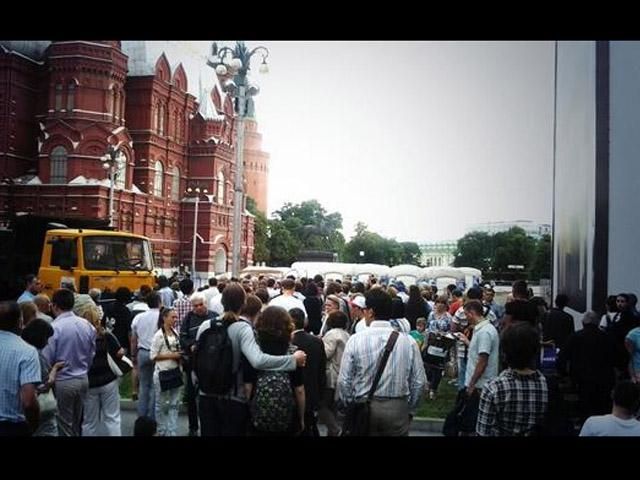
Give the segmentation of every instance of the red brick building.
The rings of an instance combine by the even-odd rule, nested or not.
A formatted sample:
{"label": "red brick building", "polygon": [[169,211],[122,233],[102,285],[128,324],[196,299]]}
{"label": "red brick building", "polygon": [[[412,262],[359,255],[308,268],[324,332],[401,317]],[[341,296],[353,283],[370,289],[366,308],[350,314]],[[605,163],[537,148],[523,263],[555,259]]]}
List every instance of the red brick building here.
{"label": "red brick building", "polygon": [[[196,270],[201,277],[230,270],[233,220],[233,189],[235,178],[235,127],[233,101],[223,91],[213,69],[206,66],[206,52],[191,42],[121,41],[0,41],[0,180],[0,221],[6,222],[16,213],[45,216],[61,221],[68,219],[109,219],[109,181],[101,160],[110,144],[119,147],[125,159],[119,166],[114,197],[114,224],[117,229],[145,235],[152,239],[156,266],[160,269],[176,269],[181,263],[190,268],[194,230],[195,201],[185,193],[188,187],[206,188],[209,194],[200,197],[197,222]],[[261,151],[260,140],[254,121],[248,120],[245,165],[247,194],[255,198],[260,208],[266,211],[266,183],[268,171],[268,155]],[[244,212],[241,255],[243,266],[253,264],[253,217]]]}

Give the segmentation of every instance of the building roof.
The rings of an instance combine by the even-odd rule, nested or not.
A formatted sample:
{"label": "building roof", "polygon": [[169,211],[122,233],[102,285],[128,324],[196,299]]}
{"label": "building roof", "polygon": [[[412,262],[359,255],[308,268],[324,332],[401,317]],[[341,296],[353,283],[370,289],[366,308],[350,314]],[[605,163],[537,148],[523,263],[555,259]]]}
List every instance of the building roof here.
{"label": "building roof", "polygon": [[171,75],[181,63],[187,76],[187,91],[200,100],[204,89],[210,93],[216,85],[223,102],[226,96],[219,84],[217,76],[212,68],[208,66],[206,62],[211,42],[207,41],[156,41],[135,40],[131,41],[122,41],[122,51],[129,57],[128,66],[128,76],[143,76],[154,75],[157,61],[163,53],[171,67]]}
{"label": "building roof", "polygon": [[39,40],[35,41],[23,40],[0,40],[0,45],[11,51],[18,53],[33,60],[39,61],[44,59],[44,54],[51,42],[48,40]]}
{"label": "building roof", "polygon": [[[178,67],[181,63],[187,76],[187,91],[200,101],[203,96],[205,89],[209,97],[214,88],[218,89],[223,105],[226,99],[226,95],[220,85],[214,69],[208,66],[206,62],[209,55],[211,41],[158,41],[132,40],[121,42],[121,47],[124,54],[128,56],[128,76],[145,76],[154,75],[157,61],[163,53],[168,61],[172,77]],[[51,40],[0,40],[0,45],[6,49],[35,61],[42,61]],[[215,108],[211,109],[207,106],[206,111],[216,115],[204,118],[219,118]]]}

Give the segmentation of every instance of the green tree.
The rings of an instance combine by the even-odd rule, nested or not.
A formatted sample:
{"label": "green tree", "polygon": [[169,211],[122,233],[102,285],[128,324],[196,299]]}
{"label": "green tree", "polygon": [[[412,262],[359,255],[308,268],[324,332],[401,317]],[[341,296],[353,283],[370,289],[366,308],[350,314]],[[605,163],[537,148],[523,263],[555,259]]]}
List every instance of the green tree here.
{"label": "green tree", "polygon": [[[348,243],[344,246],[344,261],[352,263],[371,263],[386,264],[387,256],[387,251],[386,240],[378,234],[373,232],[368,231],[367,226],[363,223],[359,222],[355,229],[356,233]],[[363,251],[363,255],[359,254]]]}
{"label": "green tree", "polygon": [[420,265],[421,251],[418,244],[414,242],[401,242],[400,245],[402,246],[403,252],[402,263],[416,265]]}
{"label": "green tree", "polygon": [[494,255],[492,236],[484,232],[472,232],[467,234],[458,240],[456,249],[454,253],[454,267],[470,267],[477,268],[484,272],[491,271]]}
{"label": "green tree", "polygon": [[[355,234],[348,243],[344,246],[344,261],[355,263],[374,263],[387,265],[391,266],[406,263],[418,265],[420,256],[420,250],[418,245],[413,242],[404,242],[400,243],[394,239],[385,238],[374,232],[370,232],[364,223],[360,222],[355,226]],[[359,254],[363,251],[363,255]]]}
{"label": "green tree", "polygon": [[536,240],[532,237],[528,236],[524,230],[518,227],[514,227],[505,232],[498,232],[493,237],[493,242],[495,250],[495,255],[493,263],[493,267],[494,271],[505,272],[509,271],[509,265],[522,265],[525,271],[529,271],[532,265],[536,244]]}
{"label": "green tree", "polygon": [[544,278],[549,279],[551,275],[552,249],[551,236],[547,234],[548,235],[543,235],[541,239],[537,241],[534,255],[533,264],[531,270],[530,278],[537,280]]}
{"label": "green tree", "polygon": [[247,197],[246,205],[249,212],[254,215],[254,262],[270,262],[270,253],[268,245],[268,221],[264,213],[258,210],[255,200],[251,197]]}
{"label": "green tree", "polygon": [[345,243],[344,237],[340,231],[342,227],[342,215],[338,212],[328,213],[317,200],[309,200],[298,204],[287,203],[279,210],[274,213],[274,218],[280,220],[288,231],[300,242],[300,249],[319,250],[341,253]]}
{"label": "green tree", "polygon": [[267,247],[270,253],[270,258],[269,263],[273,266],[288,266],[293,263],[300,249],[300,244],[296,237],[290,232],[284,222],[278,219],[268,220],[268,236]]}

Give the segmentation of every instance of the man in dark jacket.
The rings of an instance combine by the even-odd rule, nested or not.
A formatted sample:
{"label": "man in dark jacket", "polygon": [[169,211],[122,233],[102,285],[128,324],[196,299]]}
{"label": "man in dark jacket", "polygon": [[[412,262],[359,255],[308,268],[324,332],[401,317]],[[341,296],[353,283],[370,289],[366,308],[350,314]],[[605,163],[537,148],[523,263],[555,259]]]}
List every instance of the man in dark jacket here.
{"label": "man in dark jacket", "polygon": [[321,395],[324,391],[326,386],[326,355],[323,342],[317,337],[304,331],[305,323],[305,317],[304,313],[301,309],[295,308],[288,311],[294,321],[295,327],[293,335],[292,343],[307,354],[307,361],[304,370],[304,383],[306,400],[305,415],[305,429],[302,434],[306,436],[319,436],[317,424],[317,417]]}
{"label": "man in dark jacket", "polygon": [[553,341],[556,348],[563,350],[569,337],[575,330],[573,317],[562,310],[568,305],[568,296],[564,294],[558,294],[555,300],[556,307],[551,309],[543,318],[543,341]]}
{"label": "man in dark jacket", "polygon": [[186,356],[184,360],[184,369],[186,376],[186,396],[188,409],[189,431],[189,436],[197,436],[198,429],[197,392],[192,379],[192,374],[193,367],[191,362],[193,349],[196,342],[196,335],[200,326],[204,321],[215,319],[218,315],[207,308],[204,294],[198,292],[191,295],[190,299],[192,307],[191,311],[187,313],[183,319],[180,330],[180,344]]}
{"label": "man in dark jacket", "polygon": [[611,409],[611,391],[615,382],[614,364],[615,360],[614,344],[611,336],[598,328],[599,316],[594,312],[587,312],[582,319],[583,329],[570,335],[564,349],[560,351],[558,362],[558,371],[562,374],[566,374],[568,362],[568,372],[578,391],[582,421],[593,415],[606,415]]}

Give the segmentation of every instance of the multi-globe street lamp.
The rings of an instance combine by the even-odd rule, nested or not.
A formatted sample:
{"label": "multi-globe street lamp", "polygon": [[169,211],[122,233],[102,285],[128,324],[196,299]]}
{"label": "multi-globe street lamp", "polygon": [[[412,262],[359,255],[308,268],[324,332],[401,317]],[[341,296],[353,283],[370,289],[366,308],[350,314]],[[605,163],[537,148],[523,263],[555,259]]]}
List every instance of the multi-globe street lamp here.
{"label": "multi-globe street lamp", "polygon": [[238,41],[234,48],[226,47],[219,48],[216,42],[213,42],[211,56],[207,59],[207,64],[215,69],[216,73],[224,80],[222,87],[227,94],[234,98],[235,102],[236,122],[236,172],[234,192],[234,208],[232,254],[232,275],[237,278],[240,268],[241,234],[242,229],[243,191],[244,161],[243,157],[244,141],[244,120],[247,114],[253,114],[253,102],[252,97],[259,93],[258,86],[249,82],[248,77],[251,59],[256,54],[261,54],[262,62],[259,69],[260,73],[268,73],[268,66],[266,60],[270,52],[265,47],[261,46],[249,50],[242,41]]}

